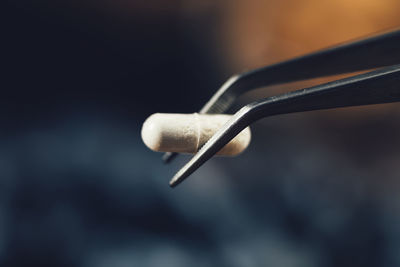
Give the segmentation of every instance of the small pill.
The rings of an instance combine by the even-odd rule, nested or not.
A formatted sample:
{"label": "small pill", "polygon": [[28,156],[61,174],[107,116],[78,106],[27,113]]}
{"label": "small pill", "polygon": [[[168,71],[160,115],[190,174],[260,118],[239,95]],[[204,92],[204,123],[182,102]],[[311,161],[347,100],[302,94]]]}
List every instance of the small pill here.
{"label": "small pill", "polygon": [[[155,113],[148,118],[144,123],[141,132],[142,138],[147,147],[154,151],[167,152],[190,153],[196,153],[233,115],[222,115],[200,114],[196,113],[190,114],[179,114]],[[239,134],[219,151],[217,154],[231,156],[241,153],[249,145],[251,138],[249,126]]]}

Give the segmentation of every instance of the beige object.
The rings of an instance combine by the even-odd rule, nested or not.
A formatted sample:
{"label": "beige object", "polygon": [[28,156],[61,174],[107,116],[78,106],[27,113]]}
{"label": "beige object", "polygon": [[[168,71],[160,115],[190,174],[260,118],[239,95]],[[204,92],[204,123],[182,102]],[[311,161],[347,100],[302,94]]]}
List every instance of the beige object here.
{"label": "beige object", "polygon": [[[141,132],[142,138],[147,147],[155,151],[166,152],[191,153],[196,153],[233,115],[215,115],[192,113],[194,114],[178,114],[156,113],[147,118],[144,123]],[[216,154],[231,156],[241,153],[248,145],[251,139],[251,135],[249,127],[247,127]]]}

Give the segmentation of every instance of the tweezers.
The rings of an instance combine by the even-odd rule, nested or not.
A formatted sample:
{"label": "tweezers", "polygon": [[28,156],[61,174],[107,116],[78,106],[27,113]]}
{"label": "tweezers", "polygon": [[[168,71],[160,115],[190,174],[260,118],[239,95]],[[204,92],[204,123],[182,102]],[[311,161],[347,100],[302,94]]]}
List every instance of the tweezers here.
{"label": "tweezers", "polygon": [[[226,111],[240,95],[250,90],[271,85],[309,79],[319,77],[365,70],[382,68],[374,71],[312,87],[275,96],[251,103],[245,106],[236,113],[197,153],[171,180],[170,185],[173,187],[180,183],[221,149],[226,144],[245,128],[254,122],[262,118],[275,115],[324,109],[396,102],[400,101],[400,64],[400,50],[400,30],[395,31],[335,47],[291,60],[251,71],[240,75],[233,76],[220,88],[201,110],[200,113],[218,113]],[[164,154],[164,159],[168,161],[173,157],[174,153]]]}
{"label": "tweezers", "polygon": [[[238,97],[248,91],[262,87],[292,82],[333,75],[360,71],[398,64],[400,63],[400,55],[399,51],[400,43],[400,30],[396,30],[364,39],[344,44],[296,58],[233,76],[226,81],[203,107],[199,112],[211,114],[225,112],[230,108]],[[169,162],[178,154],[169,152],[164,154],[163,159],[165,163]]]}

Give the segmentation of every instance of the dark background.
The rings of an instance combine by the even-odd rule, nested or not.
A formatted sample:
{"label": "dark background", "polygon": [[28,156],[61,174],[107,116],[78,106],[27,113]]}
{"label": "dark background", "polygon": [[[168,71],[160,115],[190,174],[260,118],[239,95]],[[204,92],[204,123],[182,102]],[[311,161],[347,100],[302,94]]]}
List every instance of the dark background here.
{"label": "dark background", "polygon": [[[262,40],[243,34],[251,30],[245,27],[235,35],[223,35],[237,22],[222,12],[228,3],[211,4],[153,1],[43,1],[7,1],[1,11],[1,42],[0,151],[0,260],[1,266],[266,266],[397,266],[400,262],[399,158],[400,107],[396,104],[280,116],[254,124],[251,147],[237,158],[213,158],[175,190],[168,187],[168,180],[189,157],[184,155],[171,165],[162,165],[159,154],[148,150],[141,141],[140,126],[150,114],[157,112],[196,112],[230,74],[323,45],[307,45],[303,50],[277,49],[273,44],[283,40],[297,48],[305,43],[298,39],[273,39],[271,53],[250,60]],[[374,28],[363,28],[358,36],[356,29],[341,38],[356,37],[378,30]],[[250,45],[240,44],[243,35]],[[397,25],[386,23],[381,28]]]}

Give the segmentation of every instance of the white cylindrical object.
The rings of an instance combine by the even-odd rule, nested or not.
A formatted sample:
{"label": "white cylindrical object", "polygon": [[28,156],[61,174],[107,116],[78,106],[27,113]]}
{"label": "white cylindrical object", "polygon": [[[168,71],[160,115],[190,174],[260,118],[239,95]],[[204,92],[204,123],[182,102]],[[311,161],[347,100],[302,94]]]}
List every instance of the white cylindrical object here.
{"label": "white cylindrical object", "polygon": [[[196,113],[190,114],[179,114],[155,113],[148,118],[144,123],[141,132],[142,138],[147,147],[155,151],[166,152],[191,153],[196,153],[233,115],[226,115],[200,114]],[[242,152],[249,144],[251,139],[251,135],[249,127],[247,127],[216,154],[221,155],[236,155]]]}

